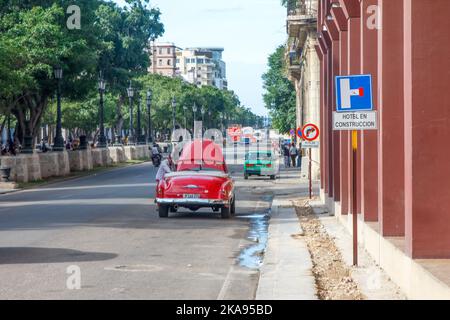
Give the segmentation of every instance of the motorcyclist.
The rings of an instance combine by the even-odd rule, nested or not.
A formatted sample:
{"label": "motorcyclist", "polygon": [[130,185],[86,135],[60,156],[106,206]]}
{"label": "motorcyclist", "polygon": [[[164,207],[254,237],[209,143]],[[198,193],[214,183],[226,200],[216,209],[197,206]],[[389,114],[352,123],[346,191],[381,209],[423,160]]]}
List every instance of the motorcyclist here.
{"label": "motorcyclist", "polygon": [[154,143],[151,149],[152,153],[152,160],[154,164],[157,157],[158,160],[158,163],[160,163],[162,159],[161,150],[158,144],[156,143]]}
{"label": "motorcyclist", "polygon": [[153,142],[152,151],[152,155],[159,155],[159,156],[161,155],[161,151],[159,145],[155,142],[154,144]]}

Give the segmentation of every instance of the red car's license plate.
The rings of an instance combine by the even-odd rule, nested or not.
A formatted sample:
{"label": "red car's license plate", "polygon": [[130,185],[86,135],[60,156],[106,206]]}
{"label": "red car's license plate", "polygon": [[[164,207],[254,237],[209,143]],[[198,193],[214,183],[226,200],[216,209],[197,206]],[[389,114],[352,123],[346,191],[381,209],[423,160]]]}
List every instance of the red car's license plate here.
{"label": "red car's license plate", "polygon": [[183,198],[188,199],[199,199],[200,197],[200,195],[198,194],[183,194]]}

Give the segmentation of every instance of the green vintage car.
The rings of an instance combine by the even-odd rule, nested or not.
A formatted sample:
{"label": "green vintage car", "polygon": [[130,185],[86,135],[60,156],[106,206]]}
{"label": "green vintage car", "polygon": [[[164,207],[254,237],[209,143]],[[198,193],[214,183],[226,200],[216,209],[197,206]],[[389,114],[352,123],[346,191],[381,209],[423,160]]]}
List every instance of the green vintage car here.
{"label": "green vintage car", "polygon": [[244,170],[244,178],[248,180],[248,177],[253,175],[258,176],[269,176],[273,180],[275,179],[279,172],[278,160],[276,159],[271,151],[250,151],[245,155]]}

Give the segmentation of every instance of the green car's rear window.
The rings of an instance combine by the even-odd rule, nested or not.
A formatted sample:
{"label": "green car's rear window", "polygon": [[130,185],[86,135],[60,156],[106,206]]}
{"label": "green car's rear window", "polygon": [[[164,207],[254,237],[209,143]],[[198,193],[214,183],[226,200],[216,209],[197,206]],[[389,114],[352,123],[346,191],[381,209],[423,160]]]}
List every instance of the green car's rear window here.
{"label": "green car's rear window", "polygon": [[246,160],[264,160],[268,161],[272,160],[272,156],[271,153],[250,153],[246,155]]}

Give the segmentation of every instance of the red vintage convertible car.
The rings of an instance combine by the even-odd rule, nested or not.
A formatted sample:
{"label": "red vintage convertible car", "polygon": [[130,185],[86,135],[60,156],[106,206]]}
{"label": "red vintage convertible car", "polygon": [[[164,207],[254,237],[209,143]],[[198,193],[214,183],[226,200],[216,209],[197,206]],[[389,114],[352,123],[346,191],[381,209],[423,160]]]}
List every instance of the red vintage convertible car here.
{"label": "red vintage convertible car", "polygon": [[177,162],[177,171],[166,175],[165,179],[161,181],[157,187],[157,192],[156,201],[160,217],[168,217],[169,212],[175,212],[181,207],[196,211],[203,207],[212,208],[213,212],[217,212],[221,211],[222,218],[226,219],[235,214],[235,202],[234,183],[229,174],[224,158],[221,147],[217,144],[210,140],[196,140],[186,144],[183,148],[182,154]]}

